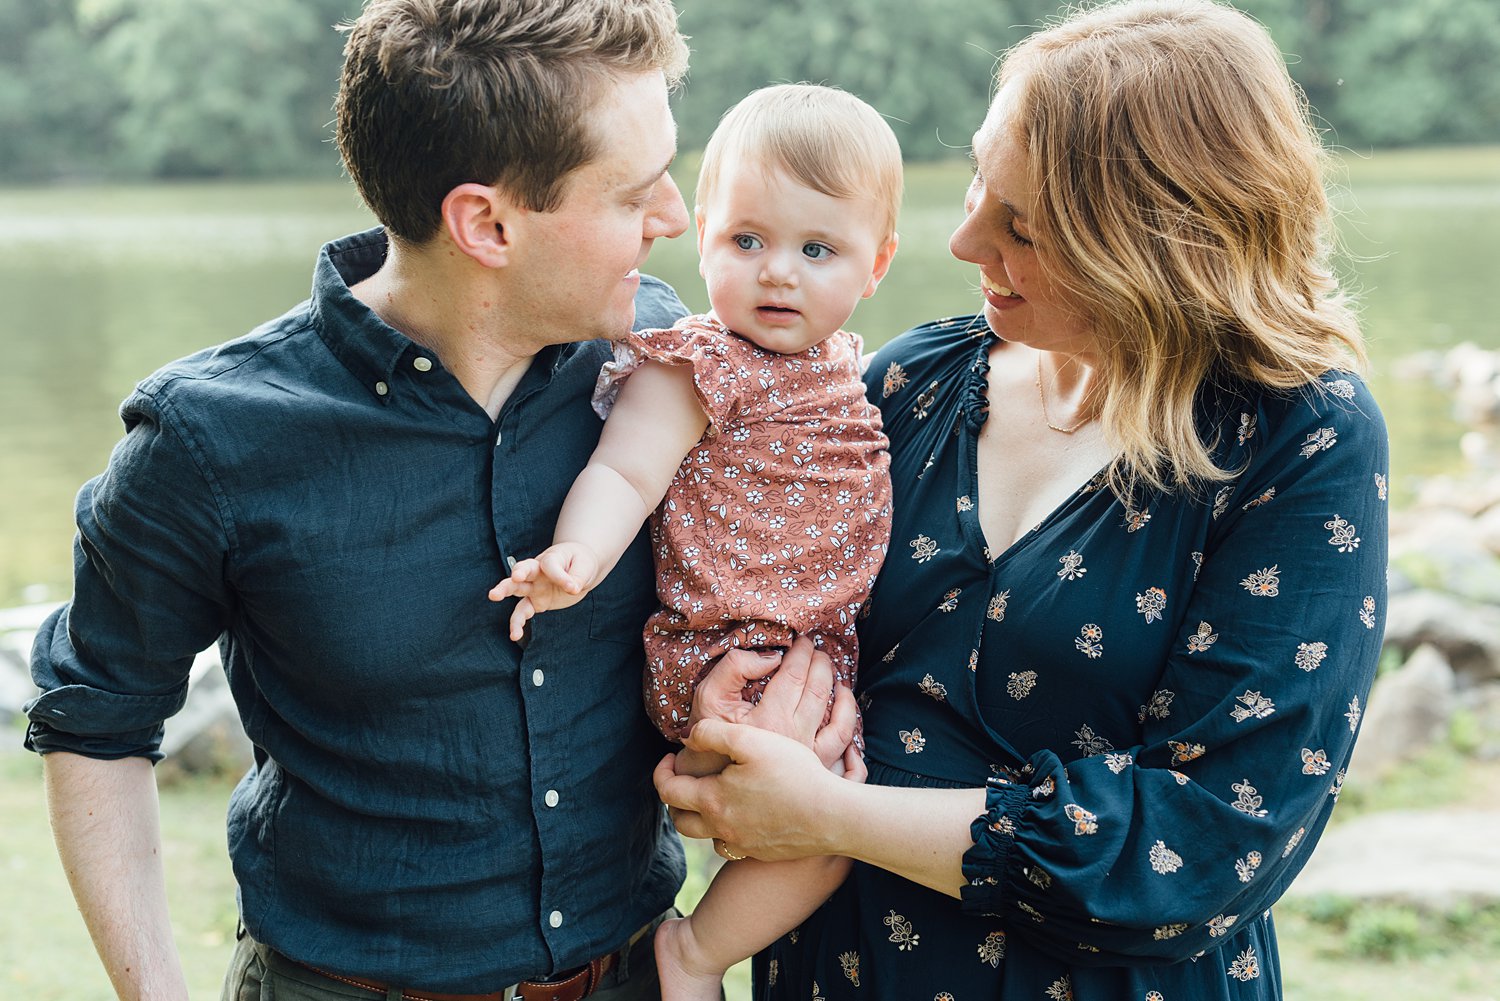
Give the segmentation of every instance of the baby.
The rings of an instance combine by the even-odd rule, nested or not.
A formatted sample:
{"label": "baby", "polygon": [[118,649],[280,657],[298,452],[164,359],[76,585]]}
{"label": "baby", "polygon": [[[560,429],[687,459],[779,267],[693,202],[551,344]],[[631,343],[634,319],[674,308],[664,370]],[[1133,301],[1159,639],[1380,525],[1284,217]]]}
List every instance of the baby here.
{"label": "baby", "polygon": [[[712,311],[667,328],[629,334],[601,374],[594,407],[607,417],[599,445],[565,501],[551,548],[520,563],[491,592],[492,600],[520,596],[510,620],[515,640],[532,614],[573,604],[607,575],[649,515],[661,607],[645,626],[647,712],[668,738],[684,736],[696,683],[718,658],[733,647],[782,650],[805,634],[832,659],[837,677],[851,685],[857,661],[856,617],[885,556],[890,530],[889,458],[878,412],[863,396],[860,338],[841,329],[859,301],[875,292],[897,249],[895,226],[903,185],[900,148],[889,126],[867,103],[836,89],[798,83],[754,91],[725,115],[705,149],[695,200],[698,250]],[[662,925],[655,940],[664,1001],[718,1000],[724,971],[798,925],[841,883],[849,860],[822,858],[773,863],[737,860],[722,869],[692,916]],[[724,766],[722,758],[683,751],[677,769],[704,775]]]}

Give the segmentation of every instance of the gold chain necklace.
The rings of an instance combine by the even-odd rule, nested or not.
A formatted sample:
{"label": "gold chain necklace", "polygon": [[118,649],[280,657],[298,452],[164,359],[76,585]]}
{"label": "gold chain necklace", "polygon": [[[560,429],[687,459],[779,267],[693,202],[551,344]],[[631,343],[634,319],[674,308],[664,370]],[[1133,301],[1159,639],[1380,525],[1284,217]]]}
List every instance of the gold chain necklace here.
{"label": "gold chain necklace", "polygon": [[1071,435],[1094,420],[1094,416],[1085,416],[1072,425],[1067,427],[1059,426],[1051,422],[1042,381],[1041,353],[1038,351],[1035,382],[1038,392],[1044,421],[1049,429],[1061,433]]}

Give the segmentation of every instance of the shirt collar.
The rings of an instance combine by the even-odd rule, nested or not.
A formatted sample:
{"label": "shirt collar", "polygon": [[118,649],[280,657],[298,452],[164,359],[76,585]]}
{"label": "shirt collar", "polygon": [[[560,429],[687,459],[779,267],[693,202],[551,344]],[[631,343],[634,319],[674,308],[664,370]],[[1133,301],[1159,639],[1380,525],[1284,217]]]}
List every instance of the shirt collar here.
{"label": "shirt collar", "polygon": [[317,331],[333,355],[342,363],[368,392],[383,403],[390,403],[393,391],[393,373],[404,355],[427,352],[385,322],[350,291],[350,287],[374,274],[385,261],[388,244],[384,229],[378,227],[326,243],[321,249],[315,269],[311,303],[312,314]]}

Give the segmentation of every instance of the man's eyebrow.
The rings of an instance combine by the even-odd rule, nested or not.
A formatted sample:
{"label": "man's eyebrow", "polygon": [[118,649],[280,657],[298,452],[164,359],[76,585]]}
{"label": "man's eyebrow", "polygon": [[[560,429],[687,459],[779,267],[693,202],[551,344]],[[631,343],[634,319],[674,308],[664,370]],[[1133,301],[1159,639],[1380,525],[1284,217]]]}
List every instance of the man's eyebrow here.
{"label": "man's eyebrow", "polygon": [[652,188],[669,170],[676,158],[676,150],[661,168],[639,183],[626,189],[626,193],[631,195],[644,193]]}

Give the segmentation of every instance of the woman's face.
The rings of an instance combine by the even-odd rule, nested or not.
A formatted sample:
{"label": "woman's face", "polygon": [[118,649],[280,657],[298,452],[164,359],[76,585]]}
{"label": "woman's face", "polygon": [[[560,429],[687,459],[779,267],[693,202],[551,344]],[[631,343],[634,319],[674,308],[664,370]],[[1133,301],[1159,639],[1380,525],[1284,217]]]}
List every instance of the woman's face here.
{"label": "woman's face", "polygon": [[1044,350],[1076,354],[1091,354],[1092,331],[1081,309],[1072,304],[1066,291],[1048,276],[1046,247],[1034,244],[1037,197],[1028,180],[1027,157],[1016,122],[1017,81],[1012,80],[998,93],[972,143],[975,175],[964,200],[965,218],[950,238],[950,251],[956,258],[979,265],[985,320],[1000,338]]}

